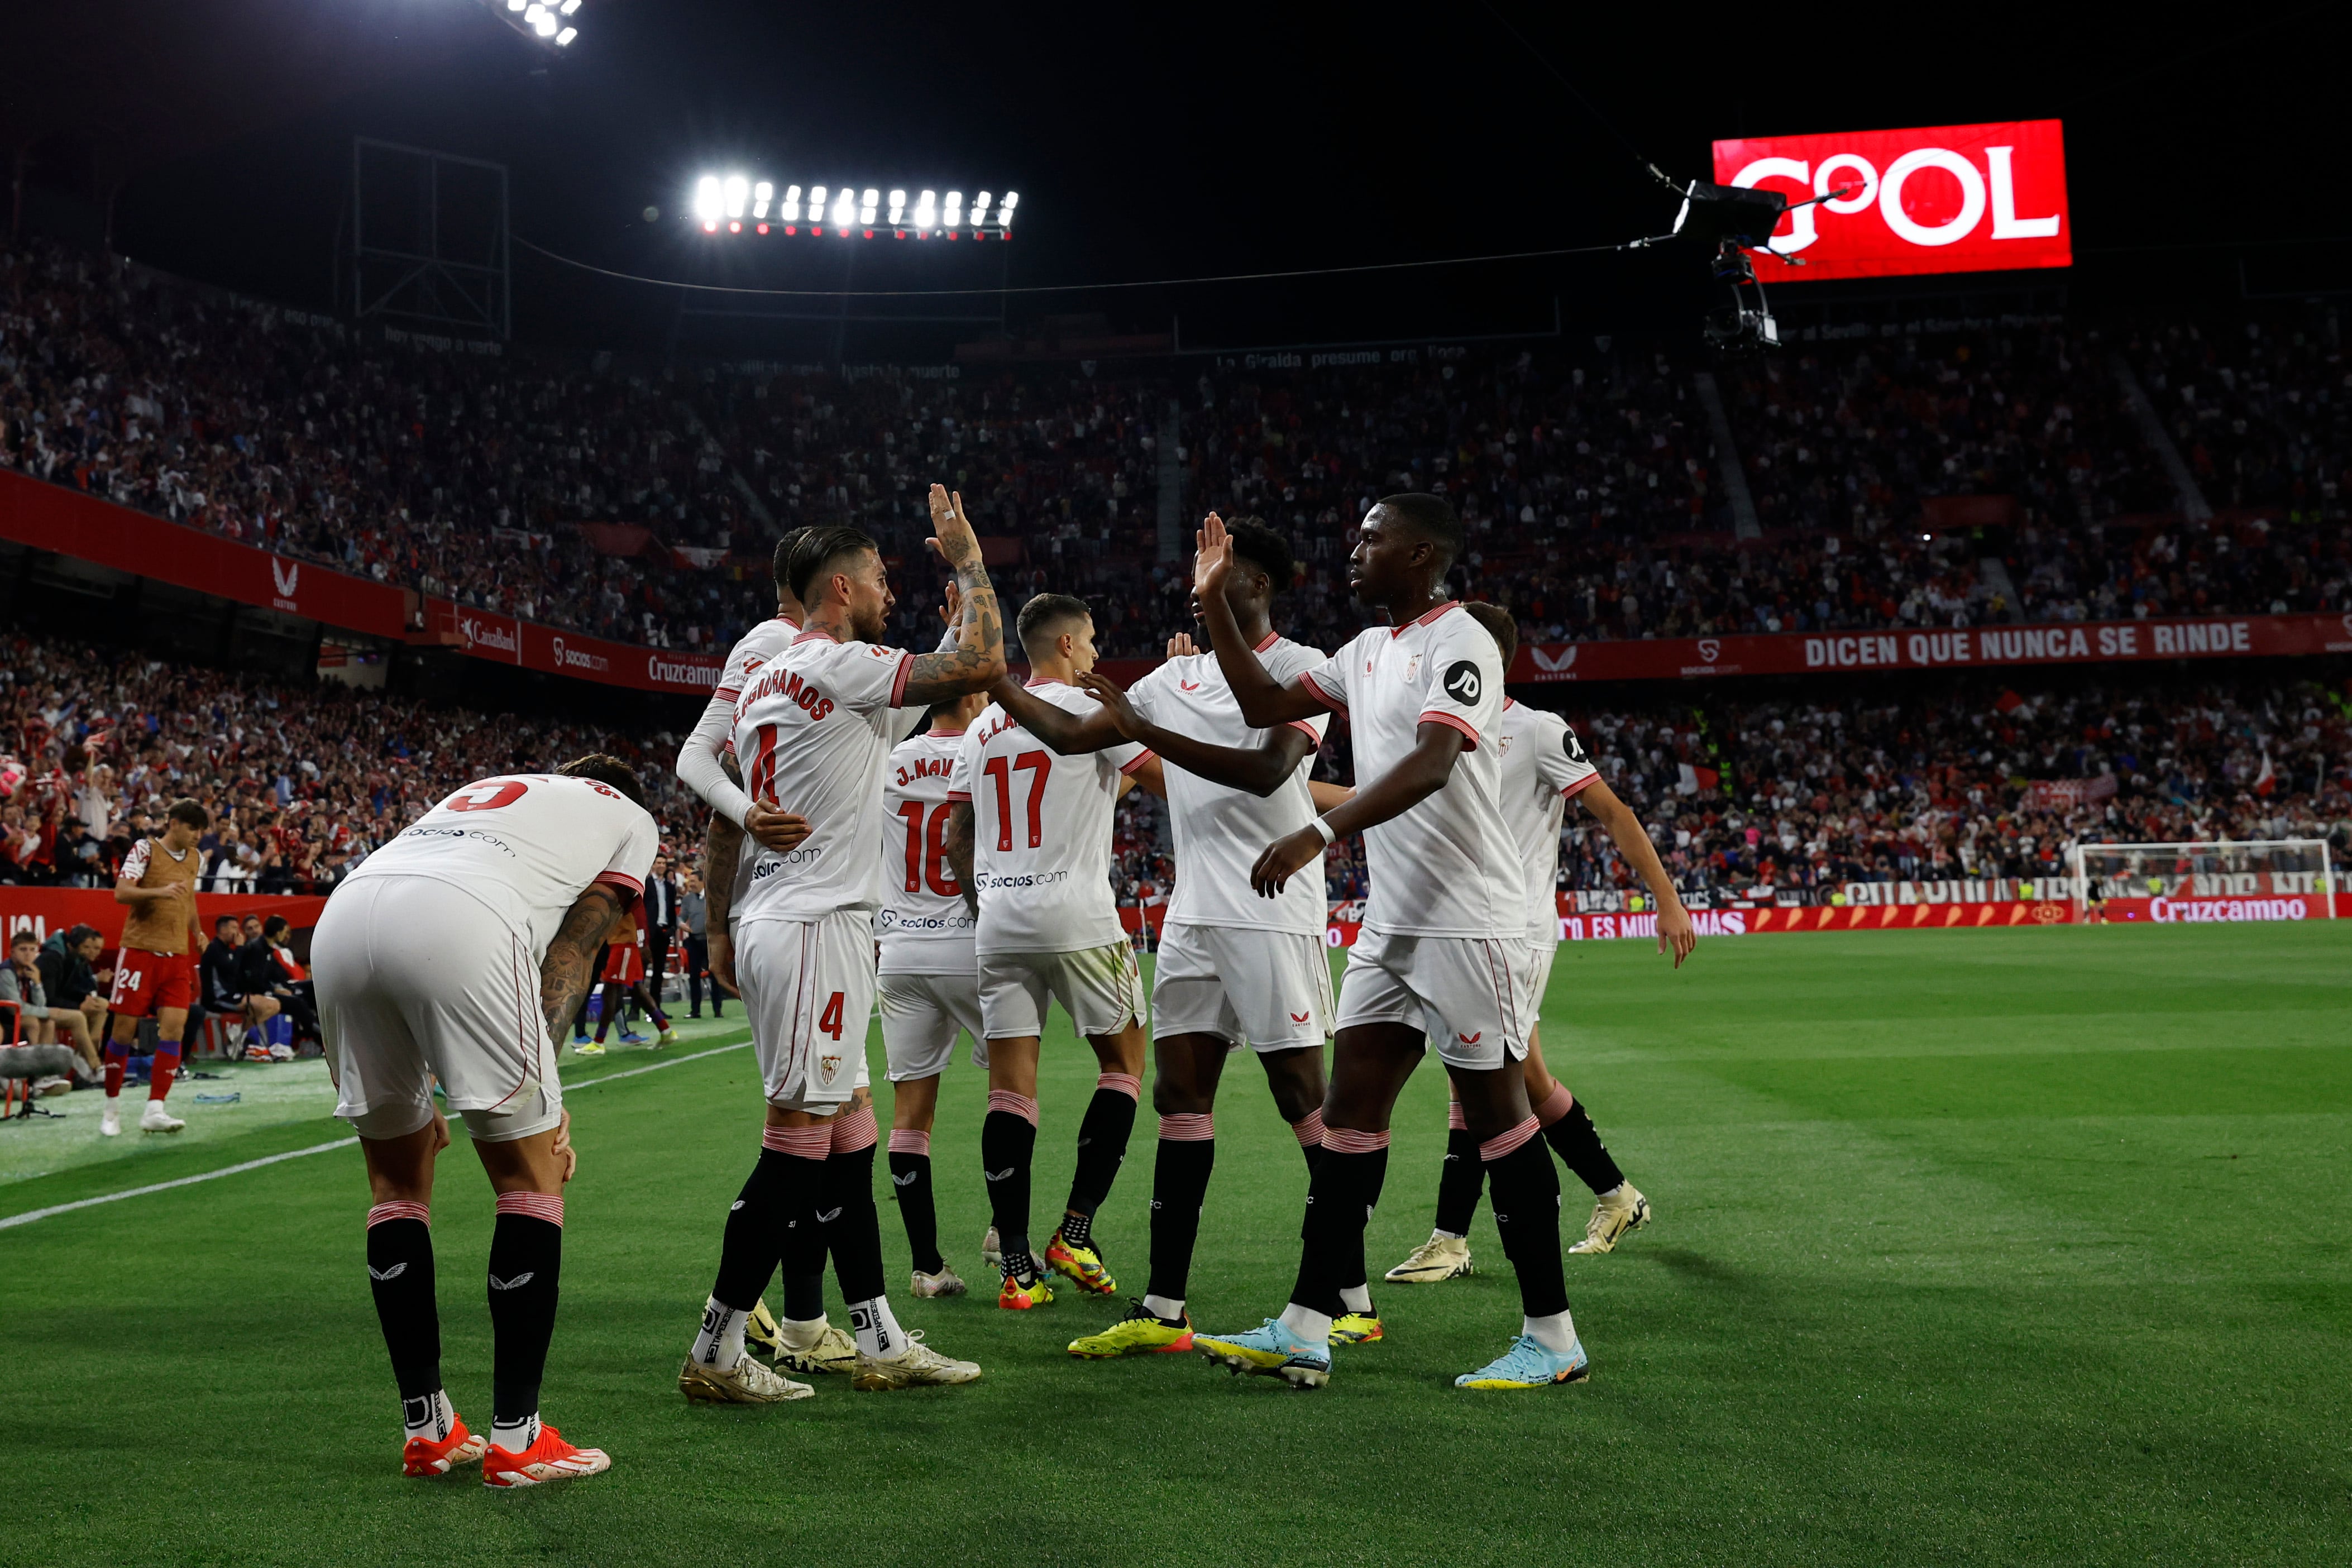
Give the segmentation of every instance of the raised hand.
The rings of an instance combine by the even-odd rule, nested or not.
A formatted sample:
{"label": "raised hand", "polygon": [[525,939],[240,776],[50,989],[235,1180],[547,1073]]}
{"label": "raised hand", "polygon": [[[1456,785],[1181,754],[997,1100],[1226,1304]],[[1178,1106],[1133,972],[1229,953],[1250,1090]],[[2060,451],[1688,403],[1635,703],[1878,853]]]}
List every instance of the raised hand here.
{"label": "raised hand", "polygon": [[1168,640],[1165,656],[1170,658],[1193,656],[1199,651],[1189,633],[1178,632]]}
{"label": "raised hand", "polygon": [[1196,535],[1195,591],[1204,601],[1213,594],[1220,595],[1233,563],[1231,539],[1220,517],[1213,511]]}
{"label": "raised hand", "polygon": [[1134,710],[1123,688],[1114,681],[1094,671],[1082,672],[1076,678],[1078,687],[1104,706],[1121,736],[1129,741],[1141,741],[1148,727],[1146,721]]}
{"label": "raised hand", "polygon": [[930,488],[928,500],[936,535],[928,542],[950,566],[960,571],[979,562],[978,539],[964,513],[959,493],[950,494],[942,485],[934,483]]}
{"label": "raised hand", "polygon": [[945,586],[944,603],[940,612],[944,626],[951,631],[955,628],[961,614],[961,595],[959,584],[951,578]]}
{"label": "raised hand", "polygon": [[746,811],[744,830],[765,848],[781,853],[793,849],[811,835],[811,826],[805,819],[783,811],[772,800],[754,799]]}

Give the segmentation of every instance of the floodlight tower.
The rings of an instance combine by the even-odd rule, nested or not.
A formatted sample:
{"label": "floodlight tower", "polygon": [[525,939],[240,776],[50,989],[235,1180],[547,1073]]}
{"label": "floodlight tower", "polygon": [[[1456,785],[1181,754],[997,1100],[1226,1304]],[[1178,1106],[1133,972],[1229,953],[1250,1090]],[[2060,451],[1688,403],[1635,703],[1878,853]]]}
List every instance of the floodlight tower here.
{"label": "floodlight tower", "polygon": [[740,173],[710,173],[698,177],[688,208],[693,222],[707,235],[858,238],[1010,240],[1020,199],[1018,192],[980,190],[967,205],[962,191],[920,188],[910,203],[908,189],[854,182],[782,184]]}
{"label": "floodlight tower", "polygon": [[537,43],[558,48],[569,47],[579,34],[573,20],[583,6],[583,0],[480,0],[483,5],[519,33]]}

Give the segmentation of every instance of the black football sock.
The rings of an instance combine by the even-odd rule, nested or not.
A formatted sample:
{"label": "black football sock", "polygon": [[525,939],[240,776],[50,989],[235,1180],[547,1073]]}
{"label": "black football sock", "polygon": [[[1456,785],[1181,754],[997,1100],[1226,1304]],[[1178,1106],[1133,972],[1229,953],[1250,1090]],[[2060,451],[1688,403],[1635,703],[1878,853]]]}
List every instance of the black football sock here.
{"label": "black football sock", "polygon": [[887,1165],[908,1241],[913,1268],[934,1275],[942,1271],[946,1263],[938,1247],[936,1212],[928,1131],[901,1129],[891,1131]]}
{"label": "black football sock", "polygon": [[1494,1215],[1505,1251],[1518,1278],[1525,1315],[1531,1319],[1548,1318],[1568,1310],[1559,1235],[1559,1187],[1558,1173],[1548,1152],[1537,1141],[1537,1121],[1531,1114],[1519,1126],[1479,1145],[1492,1189]]}
{"label": "black football sock", "polygon": [[365,1250],[372,1291],[403,1405],[413,1414],[442,1390],[435,1267],[426,1205],[396,1202],[374,1205],[368,1213]]}
{"label": "black football sock", "polygon": [[1034,1100],[1008,1091],[992,1091],[981,1139],[984,1178],[990,1199],[992,1216],[1008,1274],[1026,1279],[1034,1272],[1028,1234],[1032,1167],[1037,1133]]}
{"label": "black football sock", "polygon": [[[1139,1081],[1134,1075],[1107,1072],[1098,1075],[1097,1086],[1079,1127],[1076,1168],[1066,1207],[1066,1213],[1090,1220],[1110,1191],[1123,1160],[1137,1113]],[[1084,1246],[1090,1238],[1090,1226],[1081,1226],[1081,1234],[1068,1238]]]}
{"label": "black football sock", "polygon": [[1389,1134],[1328,1129],[1324,1152],[1314,1172],[1302,1231],[1302,1263],[1289,1300],[1295,1305],[1333,1319],[1345,1312],[1340,1289],[1360,1282],[1361,1239],[1369,1205],[1385,1166]]}
{"label": "black football sock", "polygon": [[1575,1101],[1566,1114],[1544,1129],[1543,1136],[1569,1169],[1596,1194],[1612,1190],[1623,1183],[1624,1175],[1601,1142],[1581,1100]]}
{"label": "black football sock", "polygon": [[860,1149],[834,1152],[826,1161],[826,1186],[819,1215],[845,1303],[866,1302],[885,1293],[884,1271],[877,1211],[872,1190],[875,1143],[868,1142]]}
{"label": "black football sock", "polygon": [[749,1311],[760,1300],[786,1246],[787,1223],[810,1205],[822,1167],[821,1160],[793,1155],[777,1147],[766,1146],[729,1212],[723,1237],[720,1264],[711,1295],[733,1311]]}
{"label": "black football sock", "polygon": [[1206,1113],[1178,1113],[1160,1116],[1150,1209],[1150,1261],[1147,1295],[1178,1302],[1186,1299],[1190,1265],[1195,1248],[1203,1203],[1214,1163],[1215,1144],[1213,1115]]}
{"label": "black football sock", "polygon": [[1343,1289],[1343,1304],[1348,1310],[1370,1312],[1372,1309],[1368,1291],[1365,1242],[1369,1221],[1381,1196],[1389,1161],[1389,1148],[1383,1134],[1383,1142],[1369,1155],[1361,1196],[1365,1221],[1354,1229],[1339,1282]]}
{"label": "black football sock", "polygon": [[526,1442],[535,1439],[540,1389],[557,1311],[562,1232],[563,1200],[560,1195],[510,1192],[498,1195],[488,1270],[488,1301],[494,1333],[493,1384],[494,1442],[520,1428],[530,1428]]}
{"label": "black football sock", "polygon": [[1433,1229],[1458,1237],[1466,1236],[1486,1184],[1486,1173],[1475,1139],[1464,1128],[1454,1128],[1449,1131],[1446,1153],[1443,1164]]}

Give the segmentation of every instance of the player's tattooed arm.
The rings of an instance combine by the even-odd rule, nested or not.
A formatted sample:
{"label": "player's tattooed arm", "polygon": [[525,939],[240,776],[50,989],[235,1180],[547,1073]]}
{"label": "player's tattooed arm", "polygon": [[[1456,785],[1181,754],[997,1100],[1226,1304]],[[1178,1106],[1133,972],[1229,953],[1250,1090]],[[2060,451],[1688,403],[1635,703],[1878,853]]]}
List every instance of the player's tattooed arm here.
{"label": "player's tattooed arm", "polygon": [[1231,539],[1220,517],[1211,512],[1196,537],[1195,595],[1215,654],[1246,721],[1254,728],[1270,728],[1292,720],[1318,717],[1328,710],[1299,679],[1279,681],[1265,669],[1244,637],[1223,593],[1234,562]]}
{"label": "player's tattooed arm", "polygon": [[[1467,738],[1451,724],[1429,721],[1419,724],[1414,748],[1384,774],[1358,788],[1348,801],[1321,814],[1321,821],[1337,836],[1347,836],[1395,818],[1446,784]],[[1269,844],[1252,868],[1252,886],[1262,897],[1274,898],[1292,876],[1312,862],[1326,846],[1320,833],[1311,826]]]}
{"label": "player's tattooed arm", "polygon": [[1576,797],[1609,833],[1621,856],[1635,869],[1650,890],[1658,906],[1657,931],[1660,953],[1671,952],[1677,970],[1696,947],[1696,929],[1657,854],[1655,847],[1635,813],[1610,790],[1605,782],[1595,777]]}
{"label": "player's tattooed arm", "polygon": [[593,884],[581,894],[566,913],[550,942],[541,964],[541,988],[542,1010],[551,1039],[560,1044],[571,1020],[584,1001],[593,983],[595,958],[620,910],[619,899],[607,888]]}
{"label": "player's tattooed arm", "polygon": [[974,813],[970,801],[951,802],[944,842],[945,854],[964,900],[974,917],[978,917],[979,908],[973,872],[974,850]]}
{"label": "player's tattooed arm", "polygon": [[[724,986],[730,994],[738,994],[732,963],[730,921],[733,887],[745,833],[722,815],[714,812],[705,837],[701,866],[706,902],[706,958],[715,984]],[[724,763],[731,777],[737,767],[731,756]]]}
{"label": "player's tattooed arm", "polygon": [[1273,795],[1315,749],[1315,739],[1287,723],[1271,731],[1258,747],[1236,748],[1213,744],[1150,722],[1135,709],[1118,684],[1093,671],[1078,676],[1077,685],[1103,705],[1100,714],[1108,718],[1118,736],[1150,747],[1162,760],[1212,781],[1263,798]]}
{"label": "player's tattooed arm", "polygon": [[960,601],[956,647],[914,658],[899,702],[900,707],[920,707],[985,689],[1003,679],[1006,671],[1001,609],[982,558],[978,540],[962,510],[960,494],[953,495],[935,483],[929,493],[935,534],[929,542],[954,573]]}

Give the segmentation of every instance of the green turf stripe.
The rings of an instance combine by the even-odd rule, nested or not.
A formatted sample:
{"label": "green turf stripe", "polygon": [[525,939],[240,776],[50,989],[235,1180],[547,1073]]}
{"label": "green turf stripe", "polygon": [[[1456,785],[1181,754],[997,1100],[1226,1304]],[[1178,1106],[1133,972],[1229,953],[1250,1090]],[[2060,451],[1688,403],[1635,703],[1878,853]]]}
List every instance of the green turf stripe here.
{"label": "green turf stripe", "polygon": [[[0,1218],[0,1229],[9,1228],[73,1211],[202,1183],[314,1154],[348,1147],[360,1141],[355,1137],[345,1138],[245,1162],[208,1172],[36,1209]],[[749,1040],[603,1075],[565,1086],[567,1093],[746,1048]]]}

